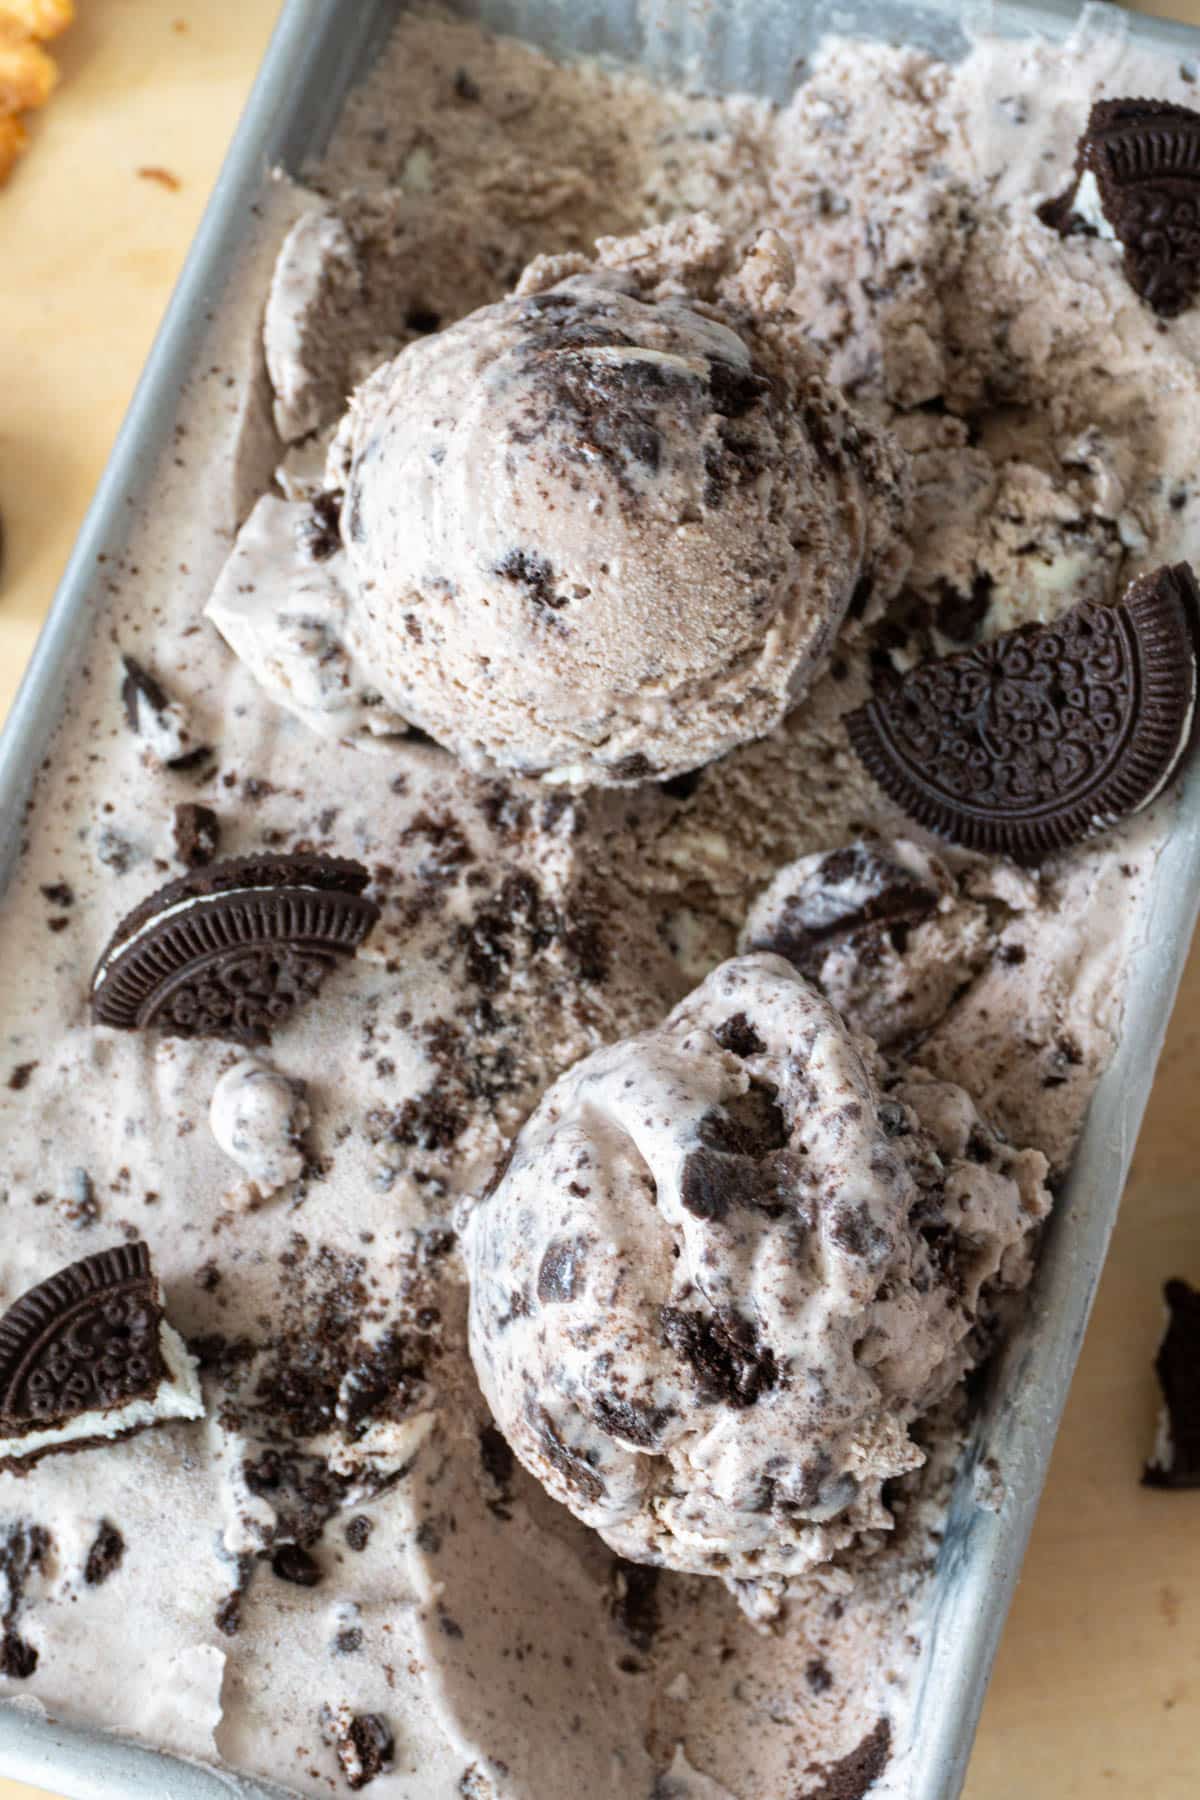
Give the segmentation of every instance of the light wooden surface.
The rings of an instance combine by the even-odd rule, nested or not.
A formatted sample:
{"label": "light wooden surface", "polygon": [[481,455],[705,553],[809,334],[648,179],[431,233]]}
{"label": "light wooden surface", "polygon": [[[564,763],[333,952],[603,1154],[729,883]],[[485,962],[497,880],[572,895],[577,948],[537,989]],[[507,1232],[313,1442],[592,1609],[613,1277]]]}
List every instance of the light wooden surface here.
{"label": "light wooden surface", "polygon": [[[1160,1325],[1159,1284],[1171,1273],[1200,1278],[1200,1110],[1195,1078],[1200,1037],[1200,955],[1196,951],[1176,1013],[1030,1551],[987,1703],[966,1792],[971,1800],[1196,1800],[1200,1793],[1200,1495],[1150,1494],[1136,1480],[1153,1432],[1156,1402],[1150,1366]],[[64,88],[40,121],[27,164],[0,197],[0,506],[9,536],[0,585],[0,710],[7,706],[125,407],[273,22],[277,0],[79,0],[81,20],[62,45]],[[181,180],[177,192],[137,176],[146,165],[167,168]],[[34,1790],[0,1779],[0,1800],[35,1800]],[[1200,0],[1158,8],[1200,25]]]}

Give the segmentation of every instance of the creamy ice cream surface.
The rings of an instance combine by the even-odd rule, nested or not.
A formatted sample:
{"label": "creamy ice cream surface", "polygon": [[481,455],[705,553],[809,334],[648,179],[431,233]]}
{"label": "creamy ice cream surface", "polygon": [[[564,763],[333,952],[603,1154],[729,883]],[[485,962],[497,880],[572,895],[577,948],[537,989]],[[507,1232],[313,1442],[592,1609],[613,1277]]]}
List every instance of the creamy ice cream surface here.
{"label": "creamy ice cream surface", "polygon": [[[1127,285],[1118,245],[1045,228],[1034,208],[1063,187],[1091,99],[1108,92],[1189,99],[1181,72],[1094,18],[1066,45],[982,42],[954,69],[909,49],[829,41],[787,103],[661,87],[606,62],[560,60],[425,10],[407,13],[305,187],[272,179],[180,404],[179,429],[87,593],[95,630],[36,789],[0,930],[0,1310],[69,1263],[142,1240],[201,1383],[204,1413],[0,1476],[0,1702],[102,1727],[299,1793],[404,1800],[860,1799],[912,1794],[913,1719],[946,1501],[971,1411],[961,1376],[1014,1312],[1097,1079],[1110,1057],[1172,799],[1030,870],[930,842],[891,805],[850,751],[844,718],[893,675],[1200,554],[1200,312],[1159,322]],[[255,1047],[95,1023],[88,985],[116,925],[180,870],[202,885],[218,854],[356,858],[379,921]],[[188,907],[199,928],[237,897]]]}

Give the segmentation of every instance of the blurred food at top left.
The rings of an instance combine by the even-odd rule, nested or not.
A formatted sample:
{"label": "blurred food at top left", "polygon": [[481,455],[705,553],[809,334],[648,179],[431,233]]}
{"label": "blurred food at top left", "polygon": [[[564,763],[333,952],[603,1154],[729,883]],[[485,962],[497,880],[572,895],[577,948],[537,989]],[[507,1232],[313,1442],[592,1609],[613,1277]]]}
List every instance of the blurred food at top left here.
{"label": "blurred food at top left", "polygon": [[45,104],[60,79],[58,66],[42,45],[60,34],[74,21],[74,0],[0,0],[0,185],[6,181],[28,144],[27,115]]}

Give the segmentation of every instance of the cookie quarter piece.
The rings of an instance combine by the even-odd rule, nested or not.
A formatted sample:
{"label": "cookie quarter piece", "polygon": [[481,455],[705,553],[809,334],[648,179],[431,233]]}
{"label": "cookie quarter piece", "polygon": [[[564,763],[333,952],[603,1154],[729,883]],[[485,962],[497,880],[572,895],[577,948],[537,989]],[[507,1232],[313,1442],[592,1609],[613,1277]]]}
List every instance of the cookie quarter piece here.
{"label": "cookie quarter piece", "polygon": [[119,1244],[67,1266],[19,1297],[0,1319],[0,1471],[22,1472],[50,1452],[93,1448],[169,1420],[200,1418],[204,1410],[196,1365],[183,1341],[165,1319],[161,1289],[153,1273],[146,1243]]}
{"label": "cookie quarter piece", "polygon": [[1085,231],[1116,240],[1124,250],[1124,271],[1135,293],[1162,318],[1174,317],[1192,305],[1200,291],[1200,113],[1172,102],[1135,98],[1106,98],[1094,103],[1077,149],[1074,180],[1064,193],[1037,208],[1041,221],[1066,236]]}

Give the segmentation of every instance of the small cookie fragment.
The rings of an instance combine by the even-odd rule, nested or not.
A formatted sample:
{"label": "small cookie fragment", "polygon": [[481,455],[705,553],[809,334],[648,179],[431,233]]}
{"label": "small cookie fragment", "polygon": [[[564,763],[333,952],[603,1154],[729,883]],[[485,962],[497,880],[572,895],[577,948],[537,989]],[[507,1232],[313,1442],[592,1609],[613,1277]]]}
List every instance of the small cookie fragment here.
{"label": "small cookie fragment", "polygon": [[1074,179],[1065,192],[1037,208],[1040,220],[1065,236],[1087,231],[1116,240],[1124,251],[1124,270],[1132,288],[1159,316],[1170,319],[1190,307],[1200,292],[1200,112],[1167,101],[1132,98],[1107,98],[1094,103],[1077,149]]}
{"label": "small cookie fragment", "polygon": [[172,702],[156,678],[135,658],[125,655],[122,659],[124,674],[121,690],[121,698],[129,728],[142,739],[151,756],[164,767],[173,768],[189,765],[203,748],[195,743],[185,709],[177,702]]}
{"label": "small cookie fragment", "polygon": [[220,845],[220,822],[216,812],[202,804],[189,802],[176,805],[174,817],[174,840],[178,859],[191,868],[202,867],[212,862],[216,856]]}
{"label": "small cookie fragment", "polygon": [[1105,829],[1150,803],[1175,777],[1191,744],[1195,714],[1200,593],[1190,566],[1181,562],[1135,579],[1118,605],[1079,604],[1053,623],[1024,625],[964,652],[920,665],[846,718],[851,744],[867,770],[890,798],[921,825],[958,844],[1027,865]]}
{"label": "small cookie fragment", "polygon": [[116,1526],[106,1519],[100,1521],[95,1538],[88,1553],[84,1569],[84,1583],[89,1586],[100,1586],[117,1570],[124,1556],[125,1542],[122,1534]]}
{"label": "small cookie fragment", "polygon": [[312,1587],[319,1584],[322,1578],[321,1566],[306,1548],[297,1543],[288,1541],[276,1546],[271,1557],[271,1568],[277,1578],[293,1585],[304,1587]]}
{"label": "small cookie fragment", "polygon": [[334,1749],[348,1786],[355,1791],[362,1789],[391,1766],[394,1759],[394,1737],[387,1722],[380,1714],[368,1713],[356,1714],[344,1703],[335,1708],[326,1706],[322,1709],[320,1722],[325,1739]]}
{"label": "small cookie fragment", "polygon": [[1155,1368],[1164,1401],[1154,1452],[1141,1477],[1144,1486],[1167,1489],[1200,1488],[1200,1292],[1182,1279],[1172,1279],[1163,1286],[1168,1315],[1167,1328],[1156,1357]]}
{"label": "small cookie fragment", "polygon": [[21,1296],[0,1319],[0,1470],[22,1471],[50,1451],[94,1447],[168,1420],[201,1418],[204,1410],[196,1365],[182,1340],[165,1319],[162,1294],[144,1242],[115,1246],[67,1266]]}
{"label": "small cookie fragment", "polygon": [[334,962],[352,956],[379,918],[379,908],[363,895],[370,873],[357,861],[310,853],[227,858],[163,886],[121,921],[96,966],[90,987],[94,1021],[120,1029],[157,1029],[181,1037],[216,1036],[253,1047],[268,1044],[272,1028],[315,994]]}

